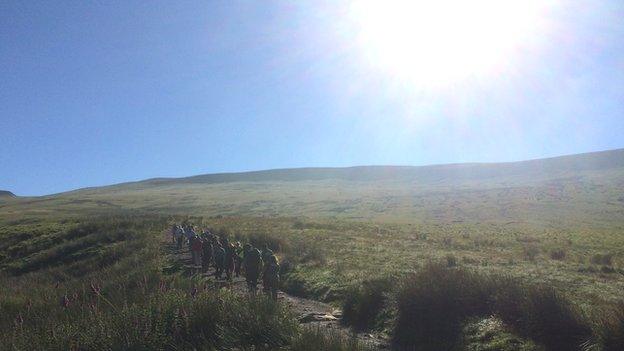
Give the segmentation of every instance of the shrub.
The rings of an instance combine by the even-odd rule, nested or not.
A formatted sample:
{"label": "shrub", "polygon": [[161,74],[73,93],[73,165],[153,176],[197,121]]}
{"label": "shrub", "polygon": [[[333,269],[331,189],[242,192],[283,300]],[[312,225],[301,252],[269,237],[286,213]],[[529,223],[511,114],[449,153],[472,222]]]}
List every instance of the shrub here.
{"label": "shrub", "polygon": [[525,245],[523,250],[523,254],[524,258],[530,261],[535,261],[540,252],[539,248],[535,245]]}
{"label": "shrub", "polygon": [[485,277],[477,275],[465,269],[450,269],[444,265],[430,263],[419,271],[405,279],[397,294],[397,307],[398,313],[394,328],[393,339],[394,346],[399,349],[422,350],[437,350],[453,348],[459,342],[462,323],[466,318],[476,316],[489,315],[490,309],[491,281]]}
{"label": "shrub", "polygon": [[612,308],[602,313],[600,319],[598,320],[597,337],[603,351],[618,351],[624,349],[624,302],[620,302]]}
{"label": "shrub", "polygon": [[388,293],[392,285],[390,279],[384,278],[376,279],[364,281],[362,285],[347,292],[343,306],[343,315],[342,322],[347,325],[353,326],[357,330],[361,331],[375,328],[378,321],[378,316],[384,307]]}
{"label": "shrub", "polygon": [[561,260],[565,259],[566,255],[566,254],[565,250],[561,249],[554,249],[550,251],[550,258],[554,260]]}
{"label": "shrub", "polygon": [[602,266],[600,270],[603,273],[608,274],[615,273],[616,271],[613,267],[609,266]]}
{"label": "shrub", "polygon": [[593,264],[599,265],[612,266],[613,254],[607,253],[609,254],[596,254],[592,256],[590,260]]}
{"label": "shrub", "polygon": [[398,313],[394,329],[393,342],[398,349],[421,350],[438,350],[451,349],[458,346],[462,325],[468,318],[483,318],[495,315],[520,335],[541,344],[549,351],[568,350],[578,350],[591,339],[591,328],[578,310],[565,298],[549,287],[526,285],[512,278],[482,275],[465,269],[452,269],[440,264],[429,264],[405,280],[397,295],[397,303]]}
{"label": "shrub", "polygon": [[591,336],[591,329],[587,322],[576,308],[564,297],[550,287],[542,286],[526,286],[510,279],[508,279],[500,284],[496,290],[494,313],[521,335],[544,345],[547,350],[580,350],[582,344],[588,341]]}
{"label": "shrub", "polygon": [[457,266],[457,260],[455,256],[450,254],[446,256],[446,262],[448,267],[453,267]]}

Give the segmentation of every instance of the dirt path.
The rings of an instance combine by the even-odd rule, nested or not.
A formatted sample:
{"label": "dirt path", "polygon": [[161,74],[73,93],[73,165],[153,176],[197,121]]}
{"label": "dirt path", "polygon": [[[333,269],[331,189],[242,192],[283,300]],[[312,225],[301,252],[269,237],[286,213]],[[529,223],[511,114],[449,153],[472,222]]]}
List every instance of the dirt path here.
{"label": "dirt path", "polygon": [[[350,328],[343,326],[340,322],[342,315],[342,311],[328,304],[314,300],[290,295],[282,291],[278,291],[278,302],[288,304],[298,317],[300,323],[313,328],[325,328],[334,330],[350,337],[355,337],[361,341],[377,349],[389,349],[387,340],[381,336],[367,333],[354,333]],[[182,267],[184,274],[190,277],[194,277],[200,275],[206,282],[210,286],[217,288],[227,287],[243,294],[247,294],[247,289],[245,280],[243,276],[233,278],[232,282],[216,278],[214,268],[210,267],[207,272],[201,272],[201,267],[192,265],[190,252],[186,246],[180,250],[176,249],[170,240],[166,243],[168,251],[173,257],[177,264]],[[261,284],[259,284],[259,293],[261,293]]]}

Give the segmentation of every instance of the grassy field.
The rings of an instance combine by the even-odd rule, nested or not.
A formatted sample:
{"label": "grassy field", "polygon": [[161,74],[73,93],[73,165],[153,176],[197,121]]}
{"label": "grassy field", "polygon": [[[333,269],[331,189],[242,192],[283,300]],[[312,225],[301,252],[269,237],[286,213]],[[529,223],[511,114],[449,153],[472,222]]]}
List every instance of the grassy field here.
{"label": "grassy field", "polygon": [[[548,329],[553,323],[578,332],[560,338],[573,341],[576,349],[619,350],[624,318],[617,317],[624,287],[624,150],[609,152],[508,164],[289,170],[170,179],[158,179],[41,197],[0,199],[0,254],[2,326],[15,331],[1,343],[16,349],[27,349],[29,335],[35,335],[42,348],[64,349],[77,338],[94,350],[100,341],[113,350],[133,345],[151,349],[156,345],[193,345],[204,349],[268,344],[263,335],[271,335],[268,348],[306,346],[305,339],[317,337],[300,330],[280,307],[233,300],[222,291],[206,299],[238,304],[241,316],[262,309],[269,320],[266,325],[249,327],[255,336],[241,335],[226,315],[210,324],[232,333],[195,340],[187,334],[174,335],[169,313],[199,302],[187,295],[193,283],[180,280],[160,243],[160,232],[173,221],[188,220],[241,240],[272,244],[282,258],[283,290],[343,306],[355,328],[389,334],[396,348],[415,349],[516,350],[557,350],[570,346],[539,334],[536,330],[550,330],[549,335],[558,335],[559,329]],[[402,301],[430,301],[429,306],[469,300],[443,319],[458,322],[429,331],[418,342],[405,343],[401,326],[412,325],[410,331],[425,327],[412,321],[434,319],[441,311],[430,311],[432,316],[413,317]],[[113,303],[97,300],[106,317],[96,320],[88,299],[93,281],[102,286],[101,296]],[[149,338],[123,334],[129,314],[150,326]],[[120,332],[111,336],[71,331],[87,322]],[[77,291],[82,310],[69,312],[58,300]],[[551,310],[552,321],[537,320],[534,314],[509,311],[508,305],[522,306],[522,311]],[[450,345],[435,344],[454,332],[459,335]],[[225,306],[205,302],[199,309],[221,309]],[[337,349],[349,347],[344,340],[334,343]],[[464,281],[467,289],[457,289],[454,281]],[[186,320],[187,329],[205,333]],[[412,286],[424,286],[437,290],[436,294]],[[61,327],[51,340],[44,334]],[[491,281],[509,281],[505,288]],[[464,305],[476,306],[473,310],[462,309]],[[162,282],[171,288],[161,291]],[[522,299],[514,292],[526,292]],[[479,301],[492,302],[483,307]]]}

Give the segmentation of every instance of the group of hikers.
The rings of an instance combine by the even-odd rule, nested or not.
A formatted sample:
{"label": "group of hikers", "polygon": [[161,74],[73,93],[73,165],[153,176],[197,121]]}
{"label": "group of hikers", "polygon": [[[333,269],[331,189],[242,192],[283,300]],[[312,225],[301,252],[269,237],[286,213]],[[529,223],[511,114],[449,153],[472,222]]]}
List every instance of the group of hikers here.
{"label": "group of hikers", "polygon": [[279,282],[279,260],[269,247],[265,245],[262,252],[249,243],[242,246],[240,242],[229,242],[228,237],[220,237],[212,233],[209,229],[205,229],[199,235],[194,226],[189,224],[175,225],[171,228],[172,241],[180,251],[186,244],[191,252],[193,265],[200,266],[203,272],[207,272],[211,264],[215,269],[215,277],[221,280],[224,272],[227,280],[231,282],[234,274],[237,277],[244,274],[249,292],[256,295],[258,281],[262,277],[263,291],[276,301]]}

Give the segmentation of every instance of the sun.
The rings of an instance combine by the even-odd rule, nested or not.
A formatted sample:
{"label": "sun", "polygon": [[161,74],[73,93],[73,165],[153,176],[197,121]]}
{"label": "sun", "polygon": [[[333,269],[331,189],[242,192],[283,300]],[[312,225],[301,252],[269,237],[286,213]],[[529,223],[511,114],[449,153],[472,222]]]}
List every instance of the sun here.
{"label": "sun", "polygon": [[411,81],[425,87],[436,87],[449,85],[470,77],[496,73],[513,62],[514,56],[533,40],[537,39],[543,27],[548,0],[461,0],[457,1],[445,0],[420,1],[416,0],[354,0],[350,9],[350,15],[355,21],[358,45],[363,50],[367,61],[378,68],[399,78]]}

